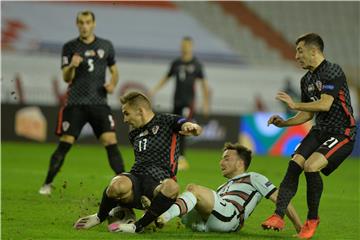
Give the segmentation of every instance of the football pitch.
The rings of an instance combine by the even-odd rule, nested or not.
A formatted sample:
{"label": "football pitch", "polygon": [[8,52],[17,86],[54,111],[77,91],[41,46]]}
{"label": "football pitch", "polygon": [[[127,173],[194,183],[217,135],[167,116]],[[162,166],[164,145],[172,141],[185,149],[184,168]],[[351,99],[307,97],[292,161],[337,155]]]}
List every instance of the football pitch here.
{"label": "football pitch", "polygon": [[[271,239],[291,239],[295,231],[288,219],[285,228],[282,232],[264,231],[259,224],[274,211],[274,204],[269,200],[263,199],[245,224],[242,230],[236,233],[223,234],[213,233],[194,233],[190,230],[184,228],[177,219],[173,220],[161,230],[150,229],[141,234],[108,233],[106,224],[102,224],[89,230],[77,231],[71,226],[79,217],[95,213],[104,189],[112,177],[112,172],[108,164],[105,149],[99,145],[88,145],[76,144],[69,153],[61,170],[54,183],[55,189],[50,197],[38,195],[38,191],[45,177],[49,162],[49,158],[56,146],[55,144],[17,143],[2,142],[1,147],[1,188],[1,239],[98,239]],[[359,228],[359,159],[348,158],[330,177],[323,177],[324,185],[324,190],[319,212],[321,220],[317,233],[313,239],[360,239]],[[221,175],[219,169],[219,161],[221,154],[221,150],[190,150],[186,153],[191,166],[189,170],[178,173],[178,181],[182,192],[188,183],[195,183],[215,189],[226,180]],[[269,178],[275,185],[279,185],[287,167],[288,158],[262,156],[255,156],[248,171],[255,171],[263,174]],[[302,174],[297,194],[292,201],[303,222],[307,211],[306,202],[306,183]],[[128,147],[120,147],[128,171],[132,165],[133,161],[133,151]],[[142,212],[138,211],[138,218]]]}

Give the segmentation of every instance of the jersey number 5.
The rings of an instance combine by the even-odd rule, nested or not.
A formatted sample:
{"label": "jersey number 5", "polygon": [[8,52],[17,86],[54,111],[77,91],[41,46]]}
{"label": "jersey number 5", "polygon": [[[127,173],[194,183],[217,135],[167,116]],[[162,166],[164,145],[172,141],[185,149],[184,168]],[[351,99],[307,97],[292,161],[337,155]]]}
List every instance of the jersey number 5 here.
{"label": "jersey number 5", "polygon": [[87,64],[88,62],[89,69],[88,67],[88,72],[90,72],[94,71],[94,59],[88,59]]}

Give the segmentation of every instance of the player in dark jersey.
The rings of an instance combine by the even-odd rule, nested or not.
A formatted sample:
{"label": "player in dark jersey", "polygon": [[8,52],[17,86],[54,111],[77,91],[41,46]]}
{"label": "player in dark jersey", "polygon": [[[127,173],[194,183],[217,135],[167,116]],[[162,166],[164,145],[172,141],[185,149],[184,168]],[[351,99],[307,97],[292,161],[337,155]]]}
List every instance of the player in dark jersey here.
{"label": "player in dark jersey", "polygon": [[[56,132],[60,137],[59,145],[51,157],[49,169],[43,186],[40,188],[39,193],[45,195],[51,194],[51,183],[63,164],[66,155],[79,135],[83,127],[87,122],[91,125],[96,136],[106,148],[109,162],[111,167],[117,175],[125,170],[122,158],[117,146],[117,141],[114,129],[115,125],[110,108],[107,104],[107,93],[112,93],[118,81],[118,72],[115,61],[115,53],[111,42],[100,38],[94,35],[93,31],[95,27],[95,17],[92,12],[86,11],[78,13],[76,21],[79,32],[79,37],[66,43],[63,47],[62,56],[62,69],[64,81],[69,84],[66,105],[60,108],[58,123]],[[106,78],[106,71],[107,67],[110,69],[111,79],[108,83],[105,82]]]}
{"label": "player in dark jersey", "polygon": [[302,103],[294,102],[290,96],[283,92],[277,94],[276,98],[288,105],[290,109],[299,111],[294,117],[284,120],[278,116],[273,116],[269,119],[268,124],[273,124],[278,127],[283,127],[299,125],[310,120],[315,116],[315,124],[296,150],[281,184],[275,212],[261,225],[266,229],[282,229],[284,225],[283,215],[291,199],[296,193],[300,174],[304,169],[307,185],[307,197],[308,211],[307,220],[298,235],[299,238],[307,239],[313,236],[319,223],[318,209],[323,188],[323,184],[320,171],[328,177],[352,152],[356,131],[356,127],[351,104],[349,91],[344,73],[339,65],[330,62],[325,59],[323,54],[324,44],[320,36],[314,33],[309,33],[298,38],[296,42],[296,59],[303,69],[309,70],[301,79],[301,87]]}
{"label": "player in dark jersey", "polygon": [[[181,43],[181,56],[173,61],[166,76],[160,80],[158,84],[154,87],[150,93],[151,97],[168,82],[171,77],[175,77],[176,83],[173,104],[173,113],[175,114],[184,116],[191,119],[194,113],[195,101],[195,84],[198,79],[201,82],[203,99],[203,113],[206,117],[209,112],[209,94],[208,83],[206,79],[202,65],[197,58],[193,56],[193,43],[191,37],[184,37]],[[179,170],[186,169],[189,167],[184,155],[185,151],[185,142],[182,137],[180,140],[180,147]]]}
{"label": "player in dark jersey", "polygon": [[151,104],[146,96],[138,92],[130,92],[121,98],[122,110],[124,117],[124,122],[130,125],[131,129],[129,134],[129,138],[134,150],[135,158],[135,162],[130,172],[121,174],[113,178],[107,188],[105,189],[98,213],[79,219],[76,223],[74,227],[78,229],[87,229],[96,225],[102,222],[108,217],[111,210],[118,205],[129,208],[145,209],[141,203],[141,196],[145,196],[152,201],[144,216],[133,224],[127,224],[112,226],[111,231],[132,232],[141,232],[145,226],[149,224],[169,208],[174,203],[179,191],[179,187],[176,181],[176,176],[179,152],[179,134],[198,136],[201,132],[201,127],[181,116],[168,114],[155,114],[151,108]]}

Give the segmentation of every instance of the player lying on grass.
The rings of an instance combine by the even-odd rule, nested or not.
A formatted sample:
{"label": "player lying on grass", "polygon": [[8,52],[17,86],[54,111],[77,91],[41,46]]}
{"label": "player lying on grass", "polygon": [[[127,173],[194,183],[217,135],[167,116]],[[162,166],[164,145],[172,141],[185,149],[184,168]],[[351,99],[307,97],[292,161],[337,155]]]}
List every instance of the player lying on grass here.
{"label": "player lying on grass", "polygon": [[151,205],[142,218],[132,224],[121,227],[116,231],[133,232],[139,232],[143,231],[144,227],[151,223],[174,203],[179,193],[179,187],[176,181],[176,177],[179,152],[179,134],[196,136],[200,134],[202,130],[200,126],[194,123],[189,122],[184,118],[180,116],[167,114],[155,114],[151,108],[151,104],[146,96],[138,92],[131,92],[121,97],[122,109],[124,117],[124,122],[130,125],[129,139],[134,148],[135,162],[129,173],[122,173],[114,177],[104,192],[98,213],[79,219],[75,224],[75,229],[88,229],[102,222],[109,216],[109,212],[114,208],[118,206],[129,208],[143,209],[141,202],[141,196],[143,195],[152,200]]}
{"label": "player lying on grass", "polygon": [[[263,197],[267,198],[275,203],[277,199],[278,190],[266,177],[258,173],[252,172],[246,172],[251,162],[251,151],[239,144],[226,143],[224,147],[222,158],[220,161],[220,166],[223,176],[230,179],[219,187],[216,192],[200,185],[190,184],[186,187],[186,191],[182,193],[173,205],[154,222],[160,227],[175,217],[180,216],[185,225],[195,231],[208,232],[228,232],[237,231],[243,227],[245,221],[250,215]],[[298,215],[293,207],[290,203],[286,213],[292,222],[297,232],[299,232],[302,226]]]}

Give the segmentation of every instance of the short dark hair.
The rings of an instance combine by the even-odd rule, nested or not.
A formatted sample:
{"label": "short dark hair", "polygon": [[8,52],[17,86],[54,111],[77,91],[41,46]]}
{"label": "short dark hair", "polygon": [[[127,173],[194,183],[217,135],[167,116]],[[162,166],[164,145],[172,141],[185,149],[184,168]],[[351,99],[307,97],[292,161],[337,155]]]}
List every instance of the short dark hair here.
{"label": "short dark hair", "polygon": [[151,103],[147,96],[144,94],[140,92],[136,91],[131,91],[127,93],[120,97],[120,100],[121,104],[128,104],[132,106],[146,106],[147,108],[151,108]]}
{"label": "short dark hair", "polygon": [[239,143],[230,143],[228,142],[224,144],[224,148],[223,151],[230,150],[236,150],[238,156],[244,161],[245,169],[246,170],[247,170],[251,162],[252,155],[251,157],[252,151]]}
{"label": "short dark hair", "polygon": [[185,41],[191,41],[192,42],[193,41],[192,37],[188,36],[184,36],[182,40]]}
{"label": "short dark hair", "polygon": [[84,11],[78,12],[76,19],[76,22],[78,22],[79,16],[82,15],[91,15],[93,21],[95,22],[95,14],[91,11],[88,10]]}
{"label": "short dark hair", "polygon": [[299,37],[296,41],[296,46],[299,42],[304,41],[305,46],[306,45],[310,45],[308,44],[314,45],[323,52],[324,50],[324,44],[323,40],[318,34],[314,33],[308,33]]}

